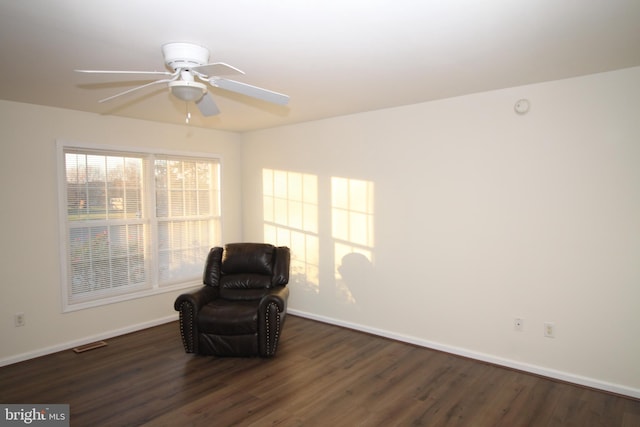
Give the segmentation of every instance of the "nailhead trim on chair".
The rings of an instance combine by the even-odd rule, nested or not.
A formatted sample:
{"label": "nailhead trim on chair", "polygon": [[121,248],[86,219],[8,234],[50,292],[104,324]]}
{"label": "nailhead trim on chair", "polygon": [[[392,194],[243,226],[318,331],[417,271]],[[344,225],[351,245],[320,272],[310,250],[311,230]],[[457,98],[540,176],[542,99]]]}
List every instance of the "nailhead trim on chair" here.
{"label": "nailhead trim on chair", "polygon": [[[180,328],[180,332],[184,347],[187,353],[194,353],[194,341],[193,324],[194,320],[193,306],[184,300],[180,307],[180,322],[179,320]],[[186,332],[184,329],[186,325],[190,329]]]}
{"label": "nailhead trim on chair", "polygon": [[[280,322],[280,313],[278,310],[276,303],[270,303],[265,312],[266,338],[266,356],[272,356],[275,354],[279,338]],[[275,335],[273,341],[273,346],[271,346],[272,340],[271,342],[270,331],[271,330],[270,323],[270,314],[272,309],[275,309],[276,316]]]}
{"label": "nailhead trim on chair", "polygon": [[265,351],[267,356],[271,355],[270,354],[270,324],[269,320],[270,316],[269,317],[269,312],[271,305],[272,304],[270,304],[265,311],[265,315],[266,335],[266,340]]}
{"label": "nailhead trim on chair", "polygon": [[275,355],[277,347],[279,341],[280,323],[280,313],[276,306],[276,325],[275,334],[272,351],[272,355]]}

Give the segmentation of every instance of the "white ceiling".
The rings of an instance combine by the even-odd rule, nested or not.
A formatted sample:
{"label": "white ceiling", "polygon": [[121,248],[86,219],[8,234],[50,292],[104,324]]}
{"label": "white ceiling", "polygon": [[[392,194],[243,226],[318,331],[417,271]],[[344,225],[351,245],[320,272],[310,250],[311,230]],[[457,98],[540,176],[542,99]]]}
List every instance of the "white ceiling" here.
{"label": "white ceiling", "polygon": [[173,98],[166,88],[155,87],[99,105],[98,100],[143,83],[123,82],[110,77],[74,73],[73,69],[165,70],[160,47],[169,41],[185,41],[206,45],[211,51],[210,62],[225,62],[243,70],[247,74],[233,79],[291,95],[288,107],[275,106],[221,90],[211,90],[222,114],[204,119],[193,105],[191,125],[235,131],[245,131],[360,112],[640,65],[640,0],[227,0],[126,0],[0,0],[0,57],[3,63],[0,81],[0,99],[172,123],[185,123],[186,104]]}

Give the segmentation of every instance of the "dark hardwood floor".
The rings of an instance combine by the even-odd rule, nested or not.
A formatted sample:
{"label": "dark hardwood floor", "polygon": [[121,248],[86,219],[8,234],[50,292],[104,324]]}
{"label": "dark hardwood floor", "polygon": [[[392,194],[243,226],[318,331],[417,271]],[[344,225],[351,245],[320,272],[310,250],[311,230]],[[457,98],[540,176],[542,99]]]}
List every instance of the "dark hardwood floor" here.
{"label": "dark hardwood floor", "polygon": [[79,354],[70,350],[0,368],[0,403],[70,403],[72,426],[324,426],[560,426],[640,426],[640,401],[551,380],[294,316],[288,316],[277,355],[272,359],[243,359],[194,356],[183,352],[176,322],[108,340],[109,346]]}

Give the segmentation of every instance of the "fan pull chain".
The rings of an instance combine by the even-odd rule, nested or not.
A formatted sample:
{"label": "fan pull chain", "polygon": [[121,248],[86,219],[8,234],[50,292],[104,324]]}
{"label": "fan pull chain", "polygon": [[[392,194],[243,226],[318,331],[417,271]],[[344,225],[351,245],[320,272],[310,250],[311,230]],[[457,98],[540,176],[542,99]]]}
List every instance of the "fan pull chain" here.
{"label": "fan pull chain", "polygon": [[186,104],[185,102],[186,108],[186,116],[185,123],[187,124],[191,123],[190,122],[191,115],[189,110],[189,106],[188,101]]}

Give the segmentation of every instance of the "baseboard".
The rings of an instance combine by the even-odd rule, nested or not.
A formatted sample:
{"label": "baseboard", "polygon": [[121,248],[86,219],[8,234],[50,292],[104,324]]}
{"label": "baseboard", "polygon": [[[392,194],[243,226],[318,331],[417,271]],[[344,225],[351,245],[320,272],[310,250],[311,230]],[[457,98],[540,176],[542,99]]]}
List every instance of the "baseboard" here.
{"label": "baseboard", "polygon": [[70,349],[103,340],[156,326],[174,321],[178,319],[178,313],[149,321],[140,323],[94,335],[44,348],[8,357],[0,360],[0,367],[20,362],[42,356]]}
{"label": "baseboard", "polygon": [[287,312],[293,315],[310,319],[391,339],[464,357],[488,363],[538,375],[562,381],[603,391],[626,396],[636,399],[640,399],[640,389],[633,388],[573,374],[503,358],[466,349],[396,333],[389,331],[327,317],[289,308]]}

